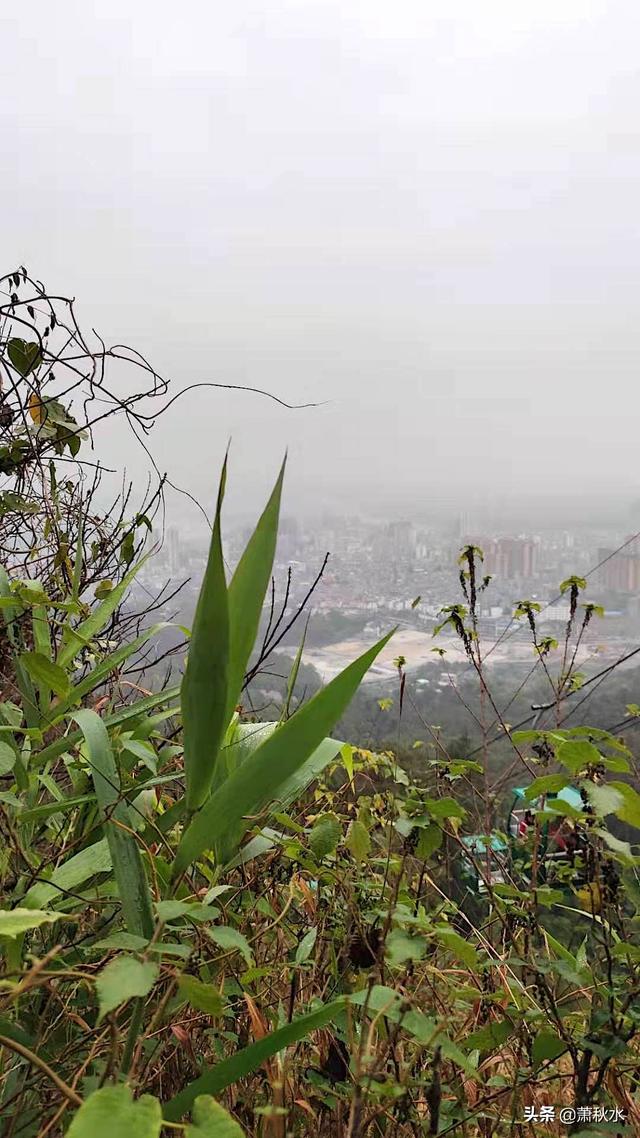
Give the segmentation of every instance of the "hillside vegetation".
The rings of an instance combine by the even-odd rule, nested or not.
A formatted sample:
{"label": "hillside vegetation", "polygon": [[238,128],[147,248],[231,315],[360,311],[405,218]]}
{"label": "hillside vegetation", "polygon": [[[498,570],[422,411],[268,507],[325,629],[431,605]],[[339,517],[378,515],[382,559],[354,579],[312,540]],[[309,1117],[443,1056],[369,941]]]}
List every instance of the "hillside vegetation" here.
{"label": "hillside vegetation", "polygon": [[[80,347],[76,320],[21,270],[7,278],[13,295],[2,311],[2,506],[0,756],[1,899],[0,904],[0,1117],[6,1138],[185,1135],[189,1138],[345,1136],[633,1134],[639,1127],[640,913],[637,837],[640,807],[631,752],[618,733],[563,725],[564,708],[576,686],[575,647],[596,612],[580,605],[584,581],[563,581],[571,612],[564,645],[538,639],[535,604],[520,604],[531,629],[533,663],[548,680],[547,725],[513,731],[486,680],[477,613],[483,588],[481,551],[468,546],[460,556],[461,601],[442,611],[442,622],[458,636],[477,681],[479,746],[474,756],[452,752],[434,730],[412,753],[375,752],[334,734],[362,680],[393,630],[306,702],[292,701],[302,652],[295,657],[277,721],[259,722],[243,702],[272,575],[284,468],[232,576],[224,568],[221,533],[227,462],[221,472],[209,556],[179,683],[144,686],[157,629],[147,614],[129,614],[124,603],[150,543],[162,486],[150,493],[151,508],[133,508],[126,491],[111,514],[100,513],[81,456],[91,457],[91,431],[103,404],[90,409],[115,349]],[[505,789],[524,786],[528,822],[522,835],[506,833]],[[411,693],[400,656],[393,714],[401,718]],[[551,833],[561,818],[573,844],[553,859]],[[148,425],[150,416],[115,399],[112,410]],[[495,734],[508,758],[497,772],[488,761]],[[138,362],[152,381],[146,397],[155,398],[164,381]]]}

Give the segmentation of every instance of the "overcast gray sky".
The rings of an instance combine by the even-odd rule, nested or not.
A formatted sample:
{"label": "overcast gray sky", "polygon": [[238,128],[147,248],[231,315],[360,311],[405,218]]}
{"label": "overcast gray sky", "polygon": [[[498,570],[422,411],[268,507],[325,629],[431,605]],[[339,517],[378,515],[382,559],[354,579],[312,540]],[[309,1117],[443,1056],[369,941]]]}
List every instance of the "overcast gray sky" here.
{"label": "overcast gray sky", "polygon": [[[209,498],[226,440],[233,436],[232,504],[252,506],[271,480],[286,445],[290,451],[289,506],[331,502],[368,508],[381,498],[425,502],[461,495],[601,491],[620,497],[639,492],[638,435],[640,228],[640,13],[632,0],[303,0],[168,3],[164,0],[32,0],[2,12],[4,93],[1,105],[3,268],[23,262],[52,288],[76,295],[81,318],[111,338],[137,344],[178,387],[203,378],[262,386],[291,401],[327,400],[318,410],[287,412],[254,396],[200,391],[184,398],[152,438],[160,466],[190,491]],[[108,455],[129,453],[114,436],[103,441]]]}

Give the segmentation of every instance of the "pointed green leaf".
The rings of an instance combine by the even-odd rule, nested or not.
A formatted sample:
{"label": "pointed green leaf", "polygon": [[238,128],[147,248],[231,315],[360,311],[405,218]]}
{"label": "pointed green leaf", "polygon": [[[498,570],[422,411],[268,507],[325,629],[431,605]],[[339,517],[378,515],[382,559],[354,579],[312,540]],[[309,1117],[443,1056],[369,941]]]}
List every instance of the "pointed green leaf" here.
{"label": "pointed green leaf", "polygon": [[21,658],[23,664],[32,679],[37,683],[40,688],[49,688],[59,696],[64,697],[70,690],[70,680],[63,668],[48,659],[40,653],[27,651],[22,653]]}
{"label": "pointed green leaf", "polygon": [[221,509],[226,478],[226,458],[220,482],[216,512],[207,565],[196,609],[181,694],[187,809],[192,812],[201,806],[209,793],[214,774],[214,767],[226,726],[229,656],[229,610],[221,540]]}
{"label": "pointed green leaf", "polygon": [[149,938],[153,935],[154,925],[150,894],[138,844],[131,831],[133,827],[128,805],[122,796],[119,776],[105,724],[93,710],[84,709],[75,713],[75,718],[85,736],[96,795],[104,823],[127,932]]}
{"label": "pointed green leaf", "polygon": [[147,559],[143,558],[124,576],[122,580],[109,594],[91,613],[84,621],[74,628],[70,625],[65,625],[60,648],[55,662],[62,668],[67,667],[81,649],[89,644],[105,628],[111,617],[122,601],[133,580]]}
{"label": "pointed green leaf", "polygon": [[567,1044],[558,1036],[556,1032],[548,1029],[542,1029],[536,1036],[532,1048],[532,1062],[534,1067],[538,1067],[544,1061],[556,1059],[567,1050]]}
{"label": "pointed green leaf", "polygon": [[71,856],[66,862],[56,868],[48,881],[38,881],[29,890],[24,898],[24,905],[30,908],[43,908],[53,902],[65,899],[68,895],[93,877],[111,871],[112,867],[111,853],[106,838]]}
{"label": "pointed green leaf", "polygon": [[359,819],[355,819],[350,825],[345,844],[356,861],[361,862],[365,861],[370,852],[371,846],[371,840],[368,829],[363,821]]}
{"label": "pointed green leaf", "polygon": [[218,859],[223,863],[232,857],[251,822],[271,802],[279,798],[282,788],[313,753],[345,710],[368,669],[390,638],[390,634],[350,665],[262,743],[209,799],[191,823],[181,841],[174,864],[174,875],[183,872],[203,851],[215,848]]}
{"label": "pointed green leaf", "polygon": [[22,908],[16,908],[11,910],[0,910],[0,936],[14,938],[45,923],[49,923],[58,920],[62,914],[50,913],[34,909]]}
{"label": "pointed green leaf", "polygon": [[281,496],[285,468],[283,464],[271,496],[238,564],[231,580],[228,591],[229,638],[228,686],[225,725],[229,722],[239,698],[245,674],[256,639],[266,593],[271,577],[276,547]]}
{"label": "pointed green leaf", "polygon": [[186,1113],[200,1094],[220,1094],[224,1089],[260,1067],[267,1059],[302,1039],[311,1032],[325,1026],[344,1010],[345,1002],[343,998],[338,999],[297,1018],[258,1041],[223,1060],[189,1084],[163,1108],[164,1117],[169,1121],[176,1121]]}
{"label": "pointed green leaf", "polygon": [[12,770],[16,762],[17,758],[16,752],[8,743],[0,741],[0,775],[6,775]]}

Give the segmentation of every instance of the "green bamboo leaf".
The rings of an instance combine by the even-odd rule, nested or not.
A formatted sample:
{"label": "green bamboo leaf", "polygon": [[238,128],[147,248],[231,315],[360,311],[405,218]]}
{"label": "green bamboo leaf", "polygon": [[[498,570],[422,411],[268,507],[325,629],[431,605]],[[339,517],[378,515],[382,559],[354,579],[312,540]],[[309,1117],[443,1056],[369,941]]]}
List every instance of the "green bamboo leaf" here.
{"label": "green bamboo leaf", "polygon": [[43,924],[58,920],[62,914],[46,912],[34,909],[22,908],[17,908],[10,910],[0,910],[0,936],[14,938]]}
{"label": "green bamboo leaf", "polygon": [[41,690],[49,688],[57,695],[62,697],[66,696],[70,689],[70,680],[63,668],[51,661],[45,656],[38,652],[27,651],[21,654],[21,660],[28,673]]}
{"label": "green bamboo leaf", "polygon": [[[278,800],[281,807],[286,807],[300,796],[312,781],[316,779],[330,762],[335,759],[343,746],[337,739],[328,738],[323,740],[305,762],[279,787]],[[242,764],[270,736],[280,727],[278,722],[236,724],[230,741],[221,753],[229,775]]]}
{"label": "green bamboo leaf", "polygon": [[112,868],[111,854],[107,840],[104,839],[80,851],[54,870],[49,881],[38,881],[28,890],[23,902],[26,907],[33,909],[41,909],[53,902],[64,899],[90,879],[101,874],[110,872]]}
{"label": "green bamboo leaf", "polygon": [[128,1138],[159,1138],[162,1121],[161,1107],[157,1099],[150,1095],[142,1095],[139,1099],[133,1100],[131,1088],[125,1084],[101,1088],[91,1093],[74,1116],[66,1138],[114,1138],[118,1135]]}
{"label": "green bamboo leaf", "polygon": [[189,647],[186,669],[182,682],[181,697],[187,810],[192,811],[201,806],[209,793],[214,773],[215,761],[225,732],[228,689],[229,646],[229,609],[221,540],[221,509],[225,486],[227,461],[225,457],[220,483],[216,512],[207,565],[198,600]]}
{"label": "green bamboo leaf", "polygon": [[276,547],[281,496],[285,468],[283,464],[271,496],[235,570],[228,589],[229,635],[228,686],[225,725],[230,721],[241,692],[245,674],[257,635],[265,598],[271,577]]}
{"label": "green bamboo leaf", "polygon": [[17,760],[17,755],[15,750],[6,742],[0,740],[0,775],[7,775],[13,768]]}
{"label": "green bamboo leaf", "polygon": [[193,1122],[186,1127],[185,1138],[244,1138],[245,1132],[226,1110],[210,1096],[199,1096],[195,1101],[192,1113]]}
{"label": "green bamboo leaf", "polygon": [[[170,688],[127,705],[104,717],[103,722],[107,728],[117,727],[136,719],[160,705],[174,703],[179,699],[180,691],[180,685],[175,685]],[[56,740],[40,751],[32,753],[31,766],[41,766],[68,752],[82,741],[83,733],[79,730],[70,733]]]}
{"label": "green bamboo leaf", "polygon": [[88,617],[75,628],[68,624],[64,626],[61,645],[57,655],[56,662],[62,668],[67,667],[82,648],[88,645],[105,627],[125,596],[127,590],[147,559],[143,558],[124,576],[122,580],[92,612]]}
{"label": "green bamboo leaf", "polygon": [[219,861],[223,864],[232,857],[251,822],[271,802],[279,798],[281,790],[319,746],[331,728],[343,713],[368,669],[390,638],[391,633],[349,666],[263,742],[209,799],[192,821],[182,838],[174,864],[174,875],[181,873],[206,850],[214,848]]}
{"label": "green bamboo leaf", "polygon": [[190,1109],[198,1096],[202,1094],[218,1095],[226,1088],[257,1069],[269,1058],[293,1043],[297,1042],[313,1031],[324,1026],[336,1018],[344,1009],[345,999],[341,997],[332,1002],[293,1020],[279,1029],[217,1064],[188,1085],[163,1108],[164,1118],[169,1121],[177,1121]]}
{"label": "green bamboo leaf", "polygon": [[[50,662],[52,655],[50,629],[46,606],[42,604],[33,606],[31,615],[34,646],[36,652]],[[40,709],[43,715],[48,711],[51,694],[51,690],[47,683],[41,680],[38,684],[38,692]]]}
{"label": "green bamboo leaf", "polygon": [[95,712],[84,708],[74,714],[86,740],[97,800],[104,823],[127,932],[149,938],[153,935],[154,923],[150,894],[138,845],[132,833],[132,822],[127,803],[122,799],[119,776],[105,725]]}
{"label": "green bamboo leaf", "polygon": [[162,622],[148,628],[138,637],[109,654],[103,659],[78,683],[71,687],[67,686],[67,691],[58,693],[67,697],[52,709],[56,721],[62,717],[68,710],[101,685],[108,676],[141,648],[162,629],[168,627],[168,622]]}

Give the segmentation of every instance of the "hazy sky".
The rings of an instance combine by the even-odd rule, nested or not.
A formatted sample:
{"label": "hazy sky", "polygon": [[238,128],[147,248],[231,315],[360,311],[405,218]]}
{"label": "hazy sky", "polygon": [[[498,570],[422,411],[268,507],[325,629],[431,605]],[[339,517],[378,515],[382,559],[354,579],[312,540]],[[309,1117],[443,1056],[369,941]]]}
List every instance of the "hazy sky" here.
{"label": "hazy sky", "polygon": [[[4,94],[1,106],[3,268],[23,262],[52,288],[76,295],[84,323],[139,346],[178,387],[203,379],[258,385],[292,401],[327,400],[321,409],[288,412],[252,395],[201,391],[185,397],[151,438],[160,465],[179,483],[209,500],[226,439],[233,436],[232,505],[253,507],[270,482],[286,445],[290,451],[289,506],[333,502],[369,508],[379,499],[421,503],[461,496],[603,491],[618,499],[640,489],[638,429],[640,236],[640,12],[631,0],[301,0],[168,3],[164,0],[34,0],[2,11]],[[140,469],[118,435],[102,441],[106,453]]]}

